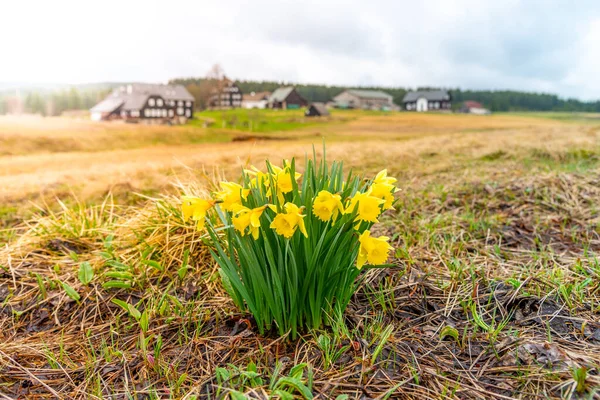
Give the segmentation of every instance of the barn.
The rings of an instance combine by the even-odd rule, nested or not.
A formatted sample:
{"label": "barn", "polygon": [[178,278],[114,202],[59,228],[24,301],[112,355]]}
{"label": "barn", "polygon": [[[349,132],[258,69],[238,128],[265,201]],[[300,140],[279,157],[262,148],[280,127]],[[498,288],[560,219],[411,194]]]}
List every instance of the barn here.
{"label": "barn", "polygon": [[310,105],[305,112],[305,116],[308,117],[320,117],[329,116],[330,114],[327,108],[324,103],[314,102],[316,103],[311,103]]}
{"label": "barn", "polygon": [[344,91],[333,98],[336,108],[362,109],[383,110],[390,110],[396,107],[393,102],[393,97],[385,92],[377,90],[350,89]]}
{"label": "barn", "polygon": [[269,98],[268,105],[269,103],[269,108],[278,109],[298,109],[304,107],[306,107],[308,103],[306,99],[299,94],[295,87],[280,87],[273,92]]}
{"label": "barn", "polygon": [[118,87],[105,99],[90,109],[91,119],[96,121],[117,119],[132,122],[143,120],[165,122],[174,122],[183,123],[192,118],[194,105],[194,97],[181,85],[170,85],[134,83]]}
{"label": "barn", "polygon": [[406,94],[403,99],[403,106],[406,111],[415,111],[419,112],[436,111],[451,111],[451,96],[449,92],[444,90],[422,90],[420,91],[411,91]]}

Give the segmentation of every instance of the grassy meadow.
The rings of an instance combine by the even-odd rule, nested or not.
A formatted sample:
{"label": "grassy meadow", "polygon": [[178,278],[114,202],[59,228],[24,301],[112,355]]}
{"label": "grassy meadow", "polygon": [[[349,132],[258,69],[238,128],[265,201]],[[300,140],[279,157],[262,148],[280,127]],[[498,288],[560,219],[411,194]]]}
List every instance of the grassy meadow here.
{"label": "grassy meadow", "polygon": [[[131,399],[311,398],[320,399],[559,399],[592,399],[600,396],[600,116],[589,114],[499,114],[488,116],[334,111],[328,119],[305,120],[301,111],[205,111],[187,126],[148,126],[59,118],[0,117],[0,384],[0,398]],[[329,160],[341,160],[359,174],[372,175],[384,168],[398,178],[397,209],[387,211],[373,230],[389,237],[396,250],[389,261],[394,267],[370,270],[344,315],[332,315],[329,327],[305,333],[295,341],[273,334],[259,335],[248,315],[239,313],[225,292],[204,236],[182,220],[179,197],[182,192],[206,195],[219,177],[236,178],[243,166],[296,157],[301,159],[316,146],[318,156],[325,140]]]}

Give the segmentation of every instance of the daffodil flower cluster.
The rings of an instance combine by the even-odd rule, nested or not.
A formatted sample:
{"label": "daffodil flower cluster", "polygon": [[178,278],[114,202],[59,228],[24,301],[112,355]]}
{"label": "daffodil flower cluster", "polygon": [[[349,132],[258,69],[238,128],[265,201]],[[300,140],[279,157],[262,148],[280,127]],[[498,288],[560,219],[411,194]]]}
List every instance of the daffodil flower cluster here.
{"label": "daffodil flower cluster", "polygon": [[[316,157],[306,160],[304,174],[297,173],[295,158],[279,167],[267,162],[266,170],[262,171],[254,166],[244,170],[239,183],[221,181],[211,200],[186,196],[182,197],[182,213],[184,220],[193,219],[200,229],[207,228],[214,245],[213,256],[219,265],[224,287],[232,297],[237,306],[252,313],[261,332],[276,327],[281,334],[290,331],[294,337],[300,328],[319,328],[324,322],[324,315],[330,315],[334,308],[344,310],[355,289],[357,278],[363,265],[380,266],[386,264],[392,247],[387,236],[373,237],[369,229],[377,222],[384,211],[393,208],[396,179],[388,176],[385,169],[368,181],[352,174],[344,176],[341,163],[334,163],[329,167],[324,158],[317,162]],[[206,215],[212,208],[221,223],[215,223]]]}

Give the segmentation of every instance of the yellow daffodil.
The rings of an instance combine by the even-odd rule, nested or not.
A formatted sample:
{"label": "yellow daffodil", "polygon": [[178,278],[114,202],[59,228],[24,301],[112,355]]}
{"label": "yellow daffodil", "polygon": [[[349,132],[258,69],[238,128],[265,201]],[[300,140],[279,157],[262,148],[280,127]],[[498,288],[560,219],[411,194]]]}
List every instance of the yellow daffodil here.
{"label": "yellow daffodil", "polygon": [[378,238],[370,237],[370,231],[367,230],[360,235],[359,239],[360,247],[357,262],[357,268],[361,269],[365,263],[368,263],[374,265],[384,264],[387,260],[389,255],[389,251],[394,248],[388,243],[389,238],[385,236],[381,236]]}
{"label": "yellow daffodil", "polygon": [[313,214],[317,216],[322,221],[326,222],[333,218],[333,221],[337,220],[338,214],[345,212],[341,200],[341,196],[338,194],[333,194],[325,190],[321,190],[318,194],[313,203]]}
{"label": "yellow daffodil", "polygon": [[257,168],[251,164],[250,169],[244,169],[244,173],[248,175],[255,177],[249,181],[252,187],[259,187],[261,183],[266,187],[269,187],[270,183],[268,174],[261,171]]}
{"label": "yellow daffodil", "polygon": [[368,192],[369,195],[376,197],[385,201],[383,208],[385,210],[393,208],[394,195],[393,194],[396,189],[393,185],[384,183],[374,183],[370,188]]}
{"label": "yellow daffodil", "polygon": [[358,214],[354,221],[378,222],[377,218],[381,212],[381,206],[386,202],[379,198],[369,195],[369,193],[363,193],[357,192],[352,198],[349,205],[346,209],[346,213],[352,213],[358,204]]}
{"label": "yellow daffodil", "polygon": [[[285,168],[276,173],[276,175],[274,176],[277,187],[278,192],[285,193],[290,193],[293,189],[293,184],[291,171],[290,167],[285,167]],[[297,181],[301,176],[301,174],[296,172],[294,177],[294,181],[298,182]]]}
{"label": "yellow daffodil", "polygon": [[205,222],[205,217],[208,210],[214,206],[215,201],[211,200],[207,200],[196,197],[190,196],[181,196],[182,204],[182,214],[184,222],[191,218],[192,220],[197,221],[198,229],[203,229]]}
{"label": "yellow daffodil", "polygon": [[286,203],[284,206],[285,213],[280,213],[275,216],[270,226],[271,228],[275,229],[276,233],[290,239],[298,228],[304,236],[308,237],[303,219],[306,215],[302,215],[302,209],[292,203]]}
{"label": "yellow daffodil", "polygon": [[242,205],[242,198],[246,199],[249,193],[249,189],[244,189],[241,185],[231,182],[220,182],[220,185],[223,190],[215,193],[216,198],[222,201],[221,207],[225,210],[230,211],[234,211],[237,205]]}
{"label": "yellow daffodil", "polygon": [[392,185],[396,182],[397,182],[397,179],[392,177],[388,177],[387,174],[387,169],[384,169],[377,174],[373,181],[374,184],[378,184],[382,183]]}
{"label": "yellow daffodil", "polygon": [[232,219],[233,224],[234,228],[240,232],[241,236],[244,236],[246,233],[246,228],[250,227],[250,232],[255,240],[259,238],[260,218],[267,205],[263,206],[252,209],[242,206],[237,207],[235,214]]}

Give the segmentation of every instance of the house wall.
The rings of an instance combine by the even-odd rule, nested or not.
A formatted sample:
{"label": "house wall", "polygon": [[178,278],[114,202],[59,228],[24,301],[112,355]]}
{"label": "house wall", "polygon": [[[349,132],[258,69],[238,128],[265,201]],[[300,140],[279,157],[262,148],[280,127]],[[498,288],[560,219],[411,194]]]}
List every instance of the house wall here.
{"label": "house wall", "polygon": [[249,101],[242,101],[242,108],[251,109],[264,109],[267,107],[268,101],[266,100],[253,100]]}
{"label": "house wall", "polygon": [[217,108],[238,108],[242,106],[242,91],[235,83],[231,83],[222,88],[221,93],[213,95],[210,101],[210,106]]}
{"label": "house wall", "polygon": [[361,108],[366,109],[380,109],[386,107],[391,107],[392,105],[392,99],[390,98],[386,99],[372,98],[363,98],[365,99],[361,99]]}
{"label": "house wall", "polygon": [[344,106],[345,104],[348,108],[367,109],[380,109],[386,107],[393,107],[392,97],[386,98],[363,98],[346,91],[341,93],[333,98],[334,102],[339,106]]}
{"label": "house wall", "polygon": [[184,118],[193,118],[193,112],[194,102],[189,100],[178,100],[170,99],[166,100],[160,96],[150,96],[142,108],[136,114],[134,110],[130,110],[127,115],[123,116],[124,118],[133,119],[161,119]]}
{"label": "house wall", "polygon": [[[427,101],[427,111],[442,111],[451,109],[451,101]],[[409,111],[417,111],[417,102],[404,102],[403,106],[404,110]]]}
{"label": "house wall", "polygon": [[273,102],[270,107],[276,109],[299,108],[304,107],[308,105],[308,102],[294,89],[287,96],[284,101],[280,102]]}
{"label": "house wall", "polygon": [[361,102],[359,97],[348,92],[344,91],[338,95],[333,98],[334,102],[339,106],[346,106],[350,108],[361,108]]}
{"label": "house wall", "polygon": [[289,109],[290,105],[297,106],[297,108],[304,107],[306,107],[308,103],[307,102],[294,88],[294,91],[293,89],[285,100],[286,104]]}

